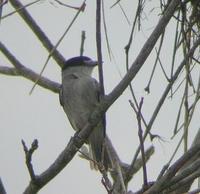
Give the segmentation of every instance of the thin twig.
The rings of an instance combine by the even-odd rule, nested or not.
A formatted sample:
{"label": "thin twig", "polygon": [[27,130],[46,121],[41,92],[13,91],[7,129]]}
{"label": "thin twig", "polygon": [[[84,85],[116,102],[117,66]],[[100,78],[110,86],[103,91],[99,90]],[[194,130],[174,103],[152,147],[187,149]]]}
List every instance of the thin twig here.
{"label": "thin twig", "polygon": [[36,0],[23,6],[17,9],[16,10],[9,13],[1,17],[3,18],[0,19],[5,19],[5,18],[14,14],[22,10],[23,9],[24,9],[42,0]]}
{"label": "thin twig", "polygon": [[[145,139],[149,133],[158,113],[159,112],[161,107],[165,100],[174,82],[175,82],[183,68],[185,64],[185,62],[188,58],[192,56],[196,48],[199,46],[200,42],[200,37],[194,44],[193,46],[188,53],[179,66],[173,76],[170,83],[167,86],[163,94],[158,102],[158,104],[154,111],[152,116],[144,133],[144,134],[143,138]],[[136,151],[136,153],[133,159],[131,164],[129,173],[127,173],[127,182],[132,176],[132,169],[137,158],[138,153],[139,155],[140,150],[140,146],[139,146]]]}
{"label": "thin twig", "polygon": [[80,8],[77,12],[76,14],[67,28],[56,44],[49,53],[49,54],[41,71],[38,77],[30,91],[29,94],[32,94],[33,91],[41,77],[41,76],[45,69],[50,59],[53,55],[53,54],[56,50],[66,35],[70,29],[73,24],[76,20],[80,13],[80,12],[84,10],[86,5],[85,2],[87,0],[84,0]]}
{"label": "thin twig", "polygon": [[110,8],[112,8],[118,4],[118,2],[119,4],[121,0],[117,0]]}
{"label": "thin twig", "polygon": [[134,18],[132,27],[128,43],[127,44],[125,47],[125,52],[127,56],[127,60],[128,59],[128,55],[130,47],[132,43],[133,35],[135,27],[137,20],[138,16],[139,17],[141,9],[141,0],[138,0],[138,4],[136,13],[135,18]]}
{"label": "thin twig", "polygon": [[7,3],[8,3],[8,0],[3,1],[5,0],[0,0],[0,24],[2,19],[3,6]]}
{"label": "thin twig", "polygon": [[147,173],[145,159],[144,144],[143,137],[142,133],[143,135],[143,132],[141,124],[141,111],[143,103],[143,98],[141,98],[137,115],[138,127],[138,134],[140,142],[141,151],[143,171],[143,180],[144,188],[146,188],[148,184],[147,177]]}
{"label": "thin twig", "polygon": [[110,60],[111,60],[111,53],[112,53],[109,41],[107,27],[106,22],[105,11],[104,0],[102,0],[102,14],[103,18],[102,16],[103,20],[103,24],[105,35],[106,41],[106,45],[108,52]]}
{"label": "thin twig", "polygon": [[85,31],[82,31],[81,34],[81,41],[80,52],[80,56],[83,56],[84,50],[84,45],[86,37],[85,35]]}
{"label": "thin twig", "polygon": [[152,71],[147,85],[144,89],[147,93],[150,93],[150,86],[155,70],[157,65],[158,59],[160,54],[164,39],[165,31],[164,31],[161,36],[160,41],[159,47],[158,50],[156,57],[156,59],[154,63]]}
{"label": "thin twig", "polygon": [[[53,0],[55,1],[59,4],[63,6],[77,10],[79,10],[83,7],[82,6],[78,7],[72,6],[64,3],[58,0]],[[84,11],[83,9],[82,11]]]}
{"label": "thin twig", "polygon": [[[54,46],[49,39],[36,22],[26,9],[25,9],[23,4],[18,0],[9,0],[9,3],[17,10],[21,9],[17,12],[22,18],[30,28],[40,41],[44,47],[49,51],[47,52],[51,52],[54,47]],[[53,58],[57,63],[61,68],[64,65],[65,61],[65,59],[58,50],[54,50],[53,54],[52,55]]]}
{"label": "thin twig", "polygon": [[126,20],[128,24],[129,26],[130,24],[130,22],[127,15],[120,2],[118,3],[120,4],[118,4]]}
{"label": "thin twig", "polygon": [[32,163],[32,156],[34,152],[38,147],[38,141],[36,138],[32,143],[31,147],[29,150],[27,147],[24,141],[25,140],[21,140],[25,154],[26,158],[26,163],[31,179],[33,182],[37,182],[37,179],[35,174],[34,171]]}

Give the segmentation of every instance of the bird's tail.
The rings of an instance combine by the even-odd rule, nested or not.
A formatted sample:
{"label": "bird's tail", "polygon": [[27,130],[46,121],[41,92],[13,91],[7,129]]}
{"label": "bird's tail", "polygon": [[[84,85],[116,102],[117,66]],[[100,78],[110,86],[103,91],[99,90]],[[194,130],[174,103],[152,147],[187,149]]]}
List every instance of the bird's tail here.
{"label": "bird's tail", "polygon": [[92,159],[94,162],[90,161],[92,162],[90,164],[92,169],[96,169],[97,170],[99,169],[97,163],[103,164],[103,165],[106,170],[108,169],[108,165],[109,161],[107,152],[105,148],[104,149],[105,141],[105,133],[104,128],[102,123],[99,123],[95,129],[94,129],[89,138],[89,149],[90,155]]}

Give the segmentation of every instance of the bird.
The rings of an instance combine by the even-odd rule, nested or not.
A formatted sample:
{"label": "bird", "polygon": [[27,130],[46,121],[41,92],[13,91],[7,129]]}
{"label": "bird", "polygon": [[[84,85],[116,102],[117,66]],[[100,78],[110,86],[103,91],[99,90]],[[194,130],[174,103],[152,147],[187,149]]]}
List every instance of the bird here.
{"label": "bird", "polygon": [[[69,59],[65,62],[62,68],[62,82],[59,96],[60,100],[60,103],[64,110],[73,129],[78,132],[84,128],[89,119],[91,114],[96,107],[100,100],[101,96],[99,83],[91,75],[93,70],[95,66],[97,66],[98,62],[86,56],[77,56]],[[89,144],[89,153],[92,160],[90,161],[91,167],[97,170],[99,169],[98,164],[103,164],[107,169],[107,163],[104,159],[103,152],[103,148],[105,137],[105,128],[104,119],[102,118],[97,125],[93,130],[88,138],[86,143]]]}

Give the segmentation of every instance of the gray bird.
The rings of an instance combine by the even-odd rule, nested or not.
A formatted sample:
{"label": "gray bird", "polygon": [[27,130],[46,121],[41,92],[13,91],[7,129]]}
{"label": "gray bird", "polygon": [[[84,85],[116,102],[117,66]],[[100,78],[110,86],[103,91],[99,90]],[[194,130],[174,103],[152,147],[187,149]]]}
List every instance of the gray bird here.
{"label": "gray bird", "polygon": [[[91,77],[92,69],[97,65],[97,61],[93,61],[88,57],[84,56],[75,57],[70,59],[66,61],[62,69],[62,86],[60,92],[60,102],[72,126],[75,131],[79,131],[84,128],[91,114],[95,108],[100,99],[100,95],[99,84],[95,79]],[[88,139],[86,143],[89,143],[90,154],[93,160],[99,163],[100,162],[107,166],[104,161],[102,161],[103,156],[102,155],[102,147],[104,142],[105,134],[105,130],[103,118],[92,132]],[[97,166],[94,164],[95,168]]]}

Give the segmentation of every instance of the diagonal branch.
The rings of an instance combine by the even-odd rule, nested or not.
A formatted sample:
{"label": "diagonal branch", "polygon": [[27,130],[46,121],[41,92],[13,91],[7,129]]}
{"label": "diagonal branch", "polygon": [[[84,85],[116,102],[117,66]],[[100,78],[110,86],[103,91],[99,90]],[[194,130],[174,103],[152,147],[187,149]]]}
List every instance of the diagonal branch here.
{"label": "diagonal branch", "polygon": [[153,194],[158,193],[164,188],[165,184],[169,182],[173,176],[177,173],[180,168],[191,159],[191,157],[195,155],[200,152],[200,144],[197,145],[191,148],[179,159],[171,166],[164,176],[153,185],[149,190],[144,193],[147,194]]}
{"label": "diagonal branch", "polygon": [[6,190],[5,189],[2,181],[0,177],[0,194],[6,194]]}
{"label": "diagonal branch", "polygon": [[[50,52],[54,49],[54,46],[45,34],[32,17],[27,11],[25,8],[20,10],[20,8],[24,7],[22,3],[21,5],[21,2],[17,0],[10,0],[11,5],[17,10],[19,10],[18,12],[19,14],[23,19],[26,23],[31,29],[40,41],[45,48]],[[53,59],[58,63],[58,65],[62,67],[65,61],[65,59],[58,50],[55,49],[53,53],[52,54]]]}
{"label": "diagonal branch", "polygon": [[109,95],[108,98],[108,100],[112,103],[122,94],[129,84],[135,77],[136,75],[144,64],[144,63],[148,57],[156,43],[158,39],[163,32],[169,21],[173,15],[174,12],[177,6],[180,2],[180,0],[173,0],[175,1],[171,1],[170,5],[168,7],[165,12],[162,16],[155,28],[144,45],[136,59],[132,64],[129,70],[122,80],[113,90]]}
{"label": "diagonal branch", "polygon": [[[0,50],[7,58],[12,64],[15,68],[4,67],[0,66],[0,73],[16,76],[17,75],[22,76],[34,82],[38,79],[39,74],[36,73],[32,70],[26,67],[20,63],[10,51],[6,48],[4,44],[0,42]],[[48,89],[54,92],[58,93],[60,88],[60,84],[52,81],[49,79],[42,76],[38,82],[38,86],[39,85],[44,88]]]}

